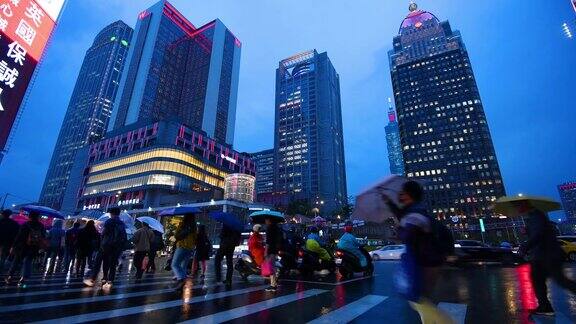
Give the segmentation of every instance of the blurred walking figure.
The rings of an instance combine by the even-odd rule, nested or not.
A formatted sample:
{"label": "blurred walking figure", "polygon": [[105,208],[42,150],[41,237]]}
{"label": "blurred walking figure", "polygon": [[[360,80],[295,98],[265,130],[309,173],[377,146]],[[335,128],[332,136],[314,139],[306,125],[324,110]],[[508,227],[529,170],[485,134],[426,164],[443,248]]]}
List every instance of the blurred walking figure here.
{"label": "blurred walking figure", "polygon": [[554,227],[545,213],[537,209],[527,200],[514,202],[519,214],[526,216],[526,228],[528,236],[528,240],[521,246],[520,251],[529,256],[531,267],[531,280],[538,302],[538,307],[532,311],[533,314],[540,315],[554,315],[554,310],[548,298],[548,289],[545,281],[549,278],[553,279],[556,283],[565,289],[576,295],[576,282],[567,278],[562,268],[565,257],[564,253],[559,244]]}
{"label": "blurred walking figure", "polygon": [[2,273],[4,266],[9,255],[15,239],[19,231],[19,227],[18,223],[10,218],[12,212],[9,210],[3,210],[1,214],[0,223],[0,273]]}
{"label": "blurred walking figure", "polygon": [[199,268],[201,268],[201,278],[205,278],[207,266],[207,261],[210,257],[210,253],[212,249],[212,245],[207,235],[205,225],[199,225],[198,230],[196,248],[193,265],[192,276],[195,277],[198,275]]}
{"label": "blurred walking figure", "polygon": [[115,277],[118,260],[124,249],[127,243],[126,226],[120,219],[120,209],[116,207],[108,209],[111,217],[104,224],[100,246],[92,269],[90,278],[84,279],[84,284],[90,287],[93,287],[102,265],[103,276],[102,281],[103,283],[102,288],[106,290],[112,288]]}
{"label": "blurred walking figure", "polygon": [[98,248],[100,244],[100,235],[97,230],[95,226],[95,222],[91,219],[80,231],[78,236],[77,249],[76,276],[84,275],[87,263],[90,268],[92,268],[92,261],[94,253]]}
{"label": "blurred walking figure", "polygon": [[75,222],[72,228],[66,231],[65,240],[65,254],[64,259],[63,266],[62,270],[66,273],[70,270],[70,266],[73,266],[76,259],[78,235],[80,230],[80,222]]}
{"label": "blurred walking figure", "polygon": [[156,264],[155,260],[158,252],[164,250],[165,246],[163,237],[161,233],[155,230],[154,231],[154,238],[151,244],[151,248],[149,253],[148,256],[149,259],[148,264],[146,268],[146,272],[149,273],[155,273],[156,269]]}
{"label": "blurred walking figure", "polygon": [[21,226],[15,239],[11,253],[15,256],[6,281],[9,285],[17,272],[21,270],[21,278],[19,284],[24,285],[27,278],[30,278],[32,267],[32,262],[41,248],[45,248],[46,242],[46,231],[43,225],[39,220],[41,216],[36,212],[30,212],[28,216],[29,220]]}
{"label": "blurred walking figure", "polygon": [[63,222],[59,219],[55,219],[53,222],[53,227],[49,230],[48,235],[48,245],[45,257],[44,263],[47,268],[46,274],[52,274],[56,266],[57,258],[60,259],[62,255],[62,251],[63,241],[66,233],[62,226],[63,226]]}
{"label": "blurred walking figure", "polygon": [[177,281],[175,288],[178,291],[182,290],[185,284],[185,280],[187,275],[187,269],[190,258],[193,256],[197,236],[196,229],[196,218],[194,214],[185,214],[183,220],[178,227],[175,234],[176,244],[176,249],[173,256],[171,267]]}
{"label": "blurred walking figure", "polygon": [[255,224],[251,235],[248,241],[248,245],[249,251],[253,258],[257,266],[261,266],[264,260],[265,256],[265,250],[264,239],[260,231],[262,226],[259,224]]}
{"label": "blurred walking figure", "polygon": [[269,269],[270,275],[270,286],[265,290],[275,292],[277,289],[278,284],[277,282],[278,280],[275,269],[275,264],[277,256],[279,252],[282,247],[283,241],[283,235],[282,231],[276,222],[269,218],[265,218],[266,230],[266,259],[263,261],[271,268]]}
{"label": "blurred walking figure", "polygon": [[455,323],[448,314],[441,310],[432,302],[431,297],[439,277],[439,267],[443,264],[453,248],[453,239],[447,228],[434,218],[428,215],[423,204],[424,192],[422,186],[414,181],[409,181],[404,184],[398,200],[402,207],[400,214],[400,236],[406,247],[406,252],[402,257],[402,274],[398,284],[402,294],[408,299],[412,308],[418,312],[423,324],[446,324]]}
{"label": "blurred walking figure", "polygon": [[220,235],[220,246],[216,254],[215,259],[215,268],[216,282],[219,283],[222,279],[222,270],[221,272],[223,258],[226,258],[227,271],[226,272],[226,278],[223,282],[226,286],[227,289],[230,289],[232,284],[232,278],[234,269],[233,262],[233,258],[235,247],[239,245],[241,240],[241,232],[238,231],[230,227],[225,224],[224,223]]}
{"label": "blurred walking figure", "polygon": [[134,265],[136,269],[136,279],[141,279],[145,269],[146,265],[143,264],[144,260],[148,255],[151,249],[151,246],[154,240],[154,234],[150,227],[147,223],[143,222],[141,227],[136,231],[132,239],[134,244]]}

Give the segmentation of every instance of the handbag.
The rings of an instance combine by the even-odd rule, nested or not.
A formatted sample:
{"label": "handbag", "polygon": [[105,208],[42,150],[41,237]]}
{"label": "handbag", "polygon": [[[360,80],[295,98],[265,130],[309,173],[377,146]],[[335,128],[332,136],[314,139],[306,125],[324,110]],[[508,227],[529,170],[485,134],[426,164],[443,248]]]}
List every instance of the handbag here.
{"label": "handbag", "polygon": [[268,258],[262,263],[261,268],[261,275],[267,277],[265,276],[270,276],[274,274],[274,262],[272,258]]}

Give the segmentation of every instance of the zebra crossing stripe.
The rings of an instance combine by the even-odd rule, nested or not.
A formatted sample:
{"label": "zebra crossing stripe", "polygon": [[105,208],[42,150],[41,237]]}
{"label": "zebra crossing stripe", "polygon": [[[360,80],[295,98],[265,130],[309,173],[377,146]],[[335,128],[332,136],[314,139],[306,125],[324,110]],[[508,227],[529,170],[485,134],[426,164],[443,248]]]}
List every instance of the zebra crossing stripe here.
{"label": "zebra crossing stripe", "polygon": [[246,316],[263,311],[299,300],[319,295],[320,294],[325,293],[329,290],[316,289],[312,289],[301,292],[270,299],[256,303],[213,314],[182,322],[179,324],[186,323],[186,324],[193,323],[222,323]]}
{"label": "zebra crossing stripe", "polygon": [[366,296],[346,305],[328,313],[312,321],[308,322],[308,324],[334,324],[347,323],[351,321],[365,313],[388,298],[385,296],[371,295]]}
{"label": "zebra crossing stripe", "polygon": [[[67,288],[55,290],[48,290],[25,292],[18,292],[14,293],[0,294],[0,299],[19,297],[37,296],[57,294],[64,293],[68,293],[89,291],[93,291],[94,287],[83,287],[81,288]],[[174,281],[172,280],[163,280],[165,281],[146,282],[130,284],[131,283],[120,284],[113,286],[116,288],[121,288],[142,287],[159,285],[171,283]]]}
{"label": "zebra crossing stripe", "polygon": [[[74,286],[83,285],[83,281],[79,279],[72,281],[66,281],[47,283],[31,283],[33,284],[26,283],[26,288],[37,288],[65,286]],[[142,282],[147,282],[157,280],[165,280],[172,277],[170,276],[161,276],[157,277],[144,278],[140,280],[144,281]],[[131,278],[120,278],[117,282],[126,282]],[[4,286],[10,288],[17,288],[17,286]]]}
{"label": "zebra crossing stripe", "polygon": [[182,300],[182,299],[164,302],[148,304],[139,306],[125,308],[121,308],[108,311],[103,311],[78,315],[59,318],[44,321],[32,322],[33,323],[51,323],[55,324],[66,323],[79,323],[93,321],[104,320],[112,318],[149,312],[190,304],[199,303],[227,297],[245,294],[264,289],[264,288],[268,286],[262,285],[260,286],[223,292],[213,293],[194,297]]}
{"label": "zebra crossing stripe", "polygon": [[466,315],[467,311],[467,305],[463,304],[449,303],[439,303],[438,306],[439,308],[449,314],[451,318],[455,321],[456,324],[464,324],[465,322]]}

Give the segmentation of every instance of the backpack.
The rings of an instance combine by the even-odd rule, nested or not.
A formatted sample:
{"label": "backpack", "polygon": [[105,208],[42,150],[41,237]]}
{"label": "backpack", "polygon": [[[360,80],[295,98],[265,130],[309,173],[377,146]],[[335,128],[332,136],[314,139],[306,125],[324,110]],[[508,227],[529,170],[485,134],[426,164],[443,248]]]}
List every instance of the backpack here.
{"label": "backpack", "polygon": [[102,247],[107,248],[111,248],[115,246],[124,249],[127,239],[125,228],[122,223],[115,222],[110,224],[105,224],[105,228],[106,232],[102,239]]}
{"label": "backpack", "polygon": [[30,228],[28,235],[26,244],[31,247],[42,248],[45,242],[44,239],[44,236],[42,232],[42,229],[31,227]]}

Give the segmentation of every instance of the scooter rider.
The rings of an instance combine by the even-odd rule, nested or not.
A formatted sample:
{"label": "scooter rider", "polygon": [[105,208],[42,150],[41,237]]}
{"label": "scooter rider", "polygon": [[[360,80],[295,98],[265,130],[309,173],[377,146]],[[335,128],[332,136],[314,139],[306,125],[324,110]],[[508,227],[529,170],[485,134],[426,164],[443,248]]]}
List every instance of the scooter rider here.
{"label": "scooter rider", "polygon": [[306,242],[306,249],[314,253],[318,254],[323,264],[327,264],[331,261],[331,257],[327,250],[321,246],[320,241],[319,230],[315,227],[311,227],[311,232],[308,236]]}
{"label": "scooter rider", "polygon": [[345,232],[338,242],[337,247],[339,249],[344,250],[351,253],[356,256],[359,260],[362,267],[366,267],[368,262],[365,256],[361,251],[362,245],[358,241],[356,237],[352,234],[353,228],[352,224],[346,224],[344,230]]}

